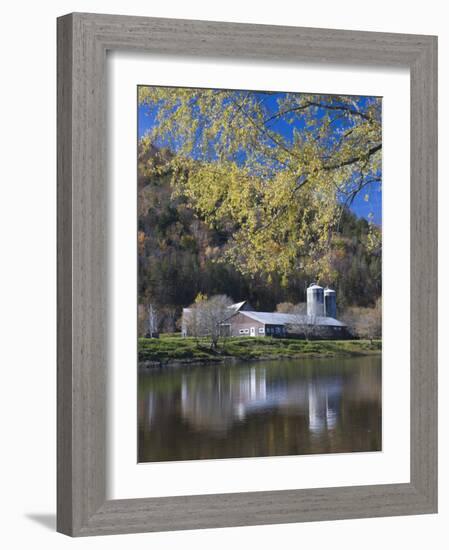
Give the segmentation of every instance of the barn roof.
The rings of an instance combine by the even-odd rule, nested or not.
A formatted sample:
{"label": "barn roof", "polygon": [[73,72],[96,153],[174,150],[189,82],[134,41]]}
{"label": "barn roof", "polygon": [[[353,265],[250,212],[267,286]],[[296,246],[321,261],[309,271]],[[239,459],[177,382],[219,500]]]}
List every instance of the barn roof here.
{"label": "barn roof", "polygon": [[246,301],[241,301],[243,302],[235,303],[229,306],[229,309],[234,309],[232,310],[239,311],[246,303]]}
{"label": "barn roof", "polygon": [[[246,300],[238,303],[231,304],[231,305],[227,307],[235,312],[233,313],[240,311],[241,308],[246,305],[249,305],[247,301]],[[192,308],[188,307],[184,307],[183,310],[183,312],[187,312],[191,311]]]}
{"label": "barn roof", "polygon": [[331,317],[315,317],[312,323],[312,319],[310,316],[284,313],[258,312],[252,311],[240,311],[240,314],[244,315],[261,323],[265,324],[282,325],[289,324],[293,325],[302,324],[313,324],[319,326],[326,326],[345,327],[346,325],[342,322]]}

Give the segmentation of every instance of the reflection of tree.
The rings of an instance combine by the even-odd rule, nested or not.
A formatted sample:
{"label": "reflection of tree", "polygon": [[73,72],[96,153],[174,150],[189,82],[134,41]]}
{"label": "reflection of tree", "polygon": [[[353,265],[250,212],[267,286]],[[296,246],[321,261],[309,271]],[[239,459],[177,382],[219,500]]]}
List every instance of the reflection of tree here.
{"label": "reflection of tree", "polygon": [[236,379],[229,370],[224,372],[220,370],[210,373],[200,379],[183,378],[181,394],[181,408],[183,417],[196,429],[203,429],[215,432],[227,430],[235,421],[243,419],[246,415],[246,405],[257,403],[262,404],[266,399],[266,370],[253,368],[246,369]]}

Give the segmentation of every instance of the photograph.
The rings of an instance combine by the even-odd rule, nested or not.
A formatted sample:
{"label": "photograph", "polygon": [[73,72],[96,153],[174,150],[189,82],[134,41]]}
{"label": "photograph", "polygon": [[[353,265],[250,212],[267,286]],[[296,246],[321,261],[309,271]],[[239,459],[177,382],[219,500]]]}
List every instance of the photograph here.
{"label": "photograph", "polygon": [[382,98],[375,96],[336,95],[311,92],[243,90],[139,85],[137,89],[137,252],[138,400],[138,463],[382,451]]}

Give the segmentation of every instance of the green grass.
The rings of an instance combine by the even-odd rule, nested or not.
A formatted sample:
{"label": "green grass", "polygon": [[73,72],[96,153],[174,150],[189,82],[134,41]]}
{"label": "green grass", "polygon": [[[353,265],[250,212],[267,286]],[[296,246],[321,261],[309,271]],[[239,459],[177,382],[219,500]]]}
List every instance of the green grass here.
{"label": "green grass", "polygon": [[273,358],[292,357],[308,355],[332,356],[336,355],[345,356],[366,355],[381,352],[381,340],[332,340],[310,341],[264,337],[241,337],[221,339],[218,346],[217,350],[212,350],[208,339],[181,338],[176,334],[162,334],[159,339],[139,338],[138,344],[139,361],[152,361],[162,363],[172,361],[193,362],[220,361],[227,357],[233,357],[245,360],[265,358]]}

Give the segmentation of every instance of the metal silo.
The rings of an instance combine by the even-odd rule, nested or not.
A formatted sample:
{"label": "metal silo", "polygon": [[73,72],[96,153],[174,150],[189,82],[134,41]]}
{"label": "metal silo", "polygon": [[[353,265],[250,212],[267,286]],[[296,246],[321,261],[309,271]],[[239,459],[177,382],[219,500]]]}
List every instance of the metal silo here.
{"label": "metal silo", "polygon": [[307,289],[307,316],[324,316],[324,295],[323,288],[315,283],[312,283]]}
{"label": "metal silo", "polygon": [[324,303],[325,315],[328,317],[336,318],[336,293],[333,289],[327,288],[324,291]]}

